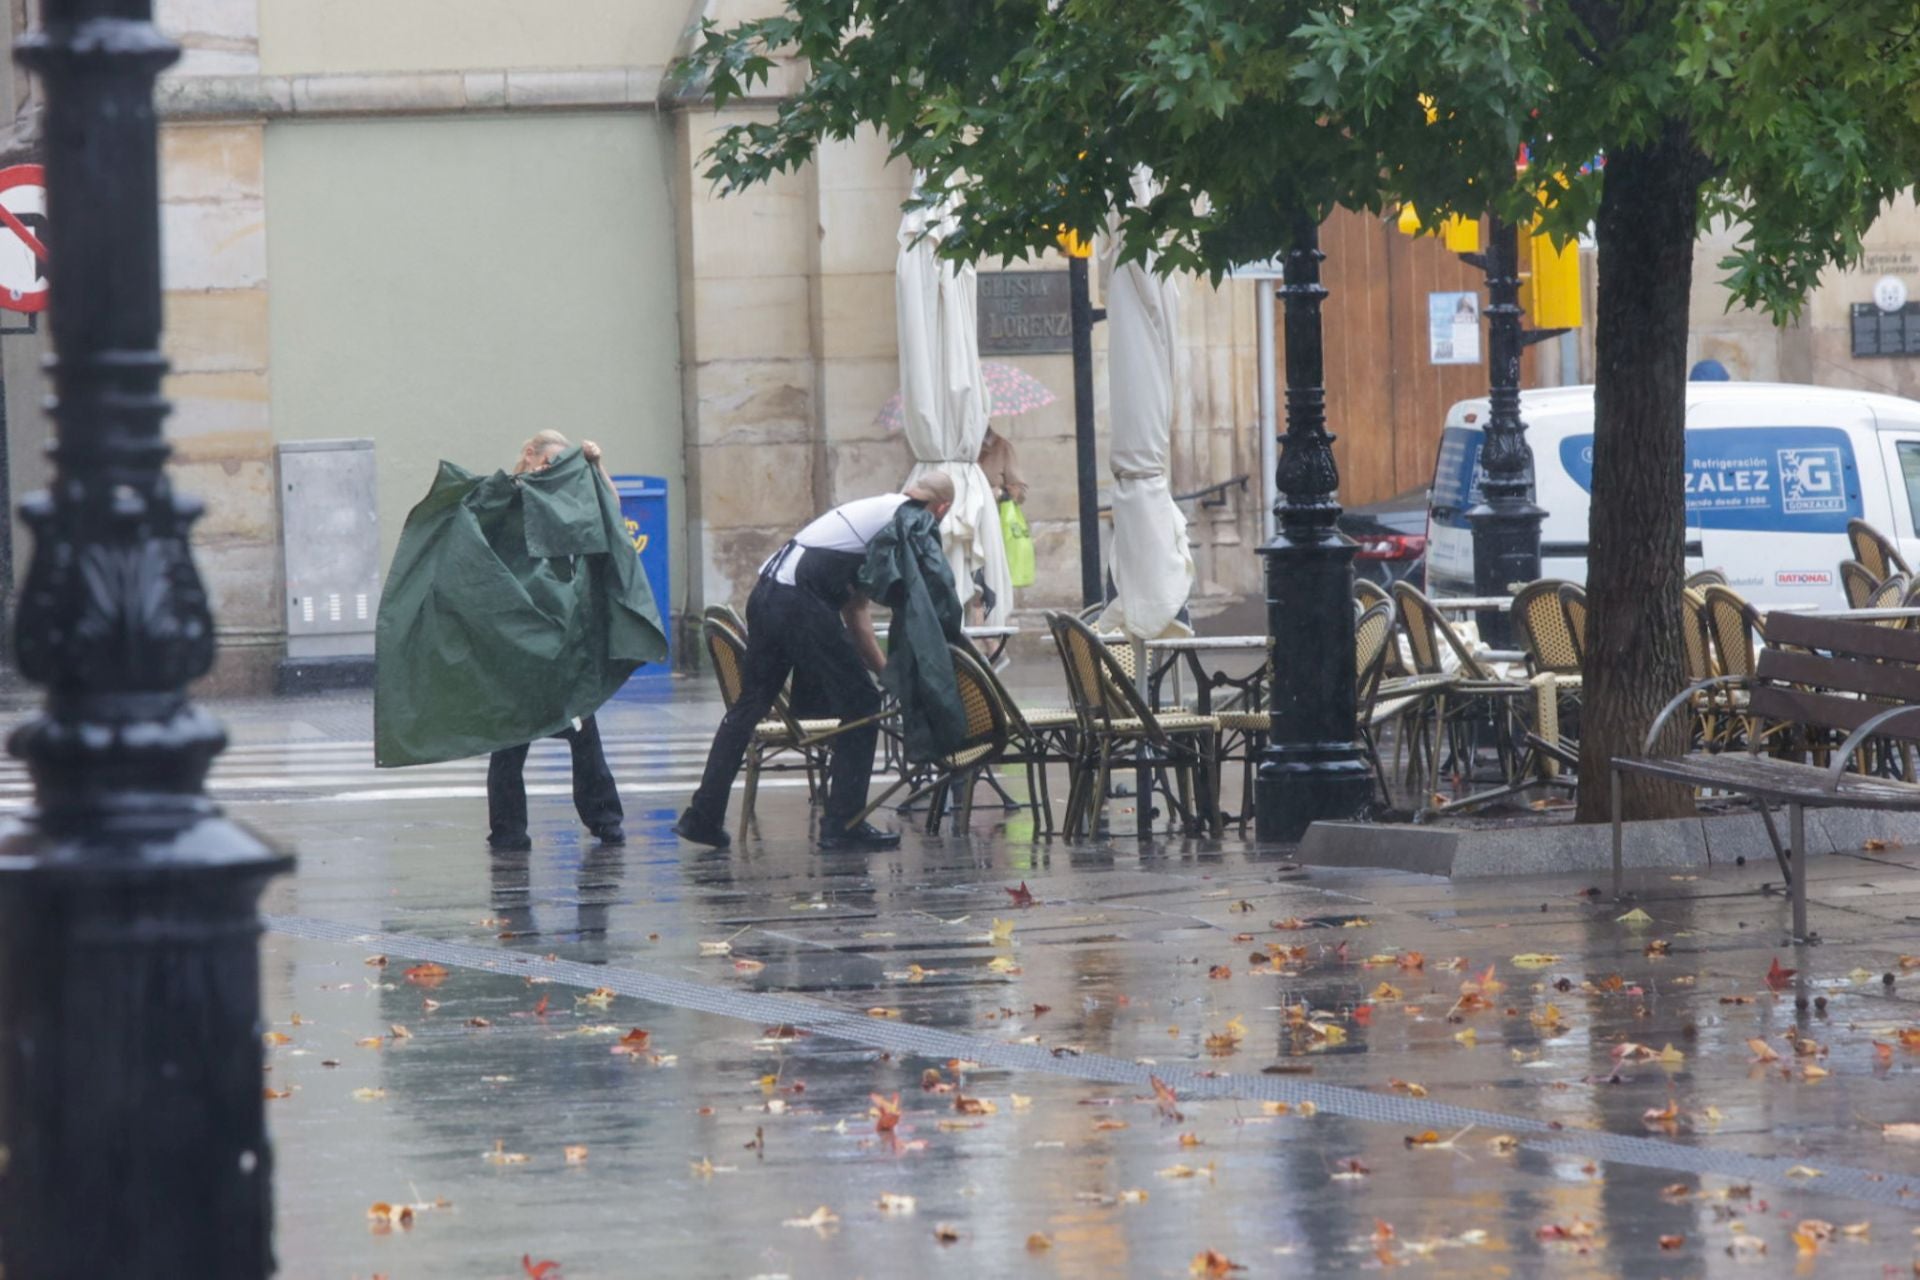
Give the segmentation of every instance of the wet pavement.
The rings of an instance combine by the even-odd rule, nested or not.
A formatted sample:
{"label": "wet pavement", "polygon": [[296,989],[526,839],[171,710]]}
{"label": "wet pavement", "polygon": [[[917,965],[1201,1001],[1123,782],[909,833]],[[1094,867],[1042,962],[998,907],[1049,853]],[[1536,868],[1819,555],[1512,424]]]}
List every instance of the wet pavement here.
{"label": "wet pavement", "polygon": [[[666,828],[691,788],[717,708],[697,685],[618,701],[600,717],[629,811],[625,849],[596,848],[571,816],[563,744],[537,744],[530,767],[535,850],[495,855],[484,847],[484,762],[377,774],[370,766],[370,704],[356,697],[220,706],[236,737],[215,786],[235,815],[297,849],[299,872],[268,891],[264,964],[281,1269],[287,1277],[514,1277],[554,1260],[553,1276],[1340,1275],[1407,1267],[1440,1276],[1912,1275],[1920,1213],[1920,861],[1914,850],[1878,849],[1817,860],[1810,885],[1817,948],[1785,945],[1785,900],[1758,892],[1773,867],[1648,874],[1634,883],[1643,920],[1575,878],[1458,882],[1403,874],[1291,868],[1284,853],[1242,841],[1038,841],[1024,816],[979,808],[969,836],[915,837],[889,855],[821,857],[809,848],[804,782],[762,790],[760,836],[722,854],[678,844]],[[24,795],[12,772],[0,777],[0,805]]]}

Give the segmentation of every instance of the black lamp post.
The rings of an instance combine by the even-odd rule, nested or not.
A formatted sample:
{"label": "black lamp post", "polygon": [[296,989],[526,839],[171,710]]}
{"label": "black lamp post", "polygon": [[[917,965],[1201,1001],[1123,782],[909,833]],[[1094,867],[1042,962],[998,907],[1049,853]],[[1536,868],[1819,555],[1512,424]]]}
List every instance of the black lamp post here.
{"label": "black lamp post", "polygon": [[1286,429],[1276,475],[1280,494],[1274,540],[1265,546],[1269,641],[1273,672],[1270,737],[1257,776],[1255,800],[1256,836],[1263,841],[1297,841],[1314,820],[1360,818],[1370,803],[1372,778],[1363,750],[1356,740],[1355,614],[1352,593],[1354,544],[1336,528],[1338,474],[1325,422],[1321,314],[1326,291],[1319,283],[1318,225],[1310,215],[1297,215],[1282,286],[1286,372]]}
{"label": "black lamp post", "polygon": [[226,734],[184,691],[213,662],[213,620],[186,542],[198,505],[172,493],[164,470],[160,279],[154,79],[179,51],[151,25],[151,0],[45,0],[43,28],[20,41],[19,58],[40,75],[45,97],[47,187],[60,250],[50,275],[55,478],[23,506],[36,545],[18,608],[16,646],[21,673],[48,689],[43,713],[13,733],[8,749],[27,762],[37,791],[33,809],[0,837],[0,1269],[24,1277],[213,1277],[248,1280],[272,1274],[270,1158],[263,1117],[256,896],[291,861],[221,815],[202,787]]}
{"label": "black lamp post", "polygon": [[1083,606],[1100,603],[1106,598],[1100,552],[1099,511],[1092,345],[1093,324],[1105,318],[1105,309],[1092,307],[1089,246],[1075,237],[1061,237],[1069,262],[1071,339],[1074,397],[1077,497]]}
{"label": "black lamp post", "polygon": [[[1514,587],[1540,577],[1540,531],[1546,512],[1534,503],[1534,464],[1520,412],[1521,355],[1530,335],[1523,334],[1523,311],[1519,303],[1518,234],[1515,226],[1496,217],[1491,222],[1486,253],[1460,255],[1484,271],[1488,292],[1490,410],[1479,457],[1482,473],[1482,502],[1466,513],[1473,536],[1475,593],[1482,596],[1510,596]],[[1495,648],[1511,648],[1513,637],[1510,612],[1498,609],[1477,614],[1480,636]],[[1541,332],[1534,340],[1561,332]]]}

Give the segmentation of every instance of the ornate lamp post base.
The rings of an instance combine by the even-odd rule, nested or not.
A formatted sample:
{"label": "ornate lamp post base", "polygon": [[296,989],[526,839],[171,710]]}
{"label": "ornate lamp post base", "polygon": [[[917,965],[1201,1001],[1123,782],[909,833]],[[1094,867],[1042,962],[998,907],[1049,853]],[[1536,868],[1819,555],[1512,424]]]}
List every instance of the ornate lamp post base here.
{"label": "ornate lamp post base", "polygon": [[[1283,682],[1276,677],[1274,715],[1291,723],[1321,722],[1332,730],[1324,740],[1275,737],[1260,758],[1254,796],[1256,837],[1262,841],[1291,842],[1299,840],[1314,820],[1352,820],[1364,816],[1371,803],[1373,778],[1364,750],[1353,740],[1355,663],[1352,591],[1353,544],[1345,539],[1304,545],[1289,543],[1283,534],[1259,550],[1265,559],[1270,643],[1277,675],[1282,666],[1296,673]],[[1337,706],[1339,689],[1346,689],[1344,708]],[[1294,699],[1295,705],[1282,707],[1281,699]]]}

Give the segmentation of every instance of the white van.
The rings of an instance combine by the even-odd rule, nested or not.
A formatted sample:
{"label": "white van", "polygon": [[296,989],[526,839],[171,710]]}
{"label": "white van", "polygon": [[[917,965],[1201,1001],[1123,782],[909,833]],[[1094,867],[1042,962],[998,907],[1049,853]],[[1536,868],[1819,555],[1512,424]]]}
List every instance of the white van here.
{"label": "white van", "polygon": [[[1876,393],[1802,385],[1702,382],[1686,384],[1686,472],[1687,570],[1720,569],[1733,587],[1758,605],[1809,604],[1824,608],[1845,606],[1837,565],[1851,556],[1844,529],[1850,519],[1862,518],[1895,539],[1909,562],[1920,564],[1920,402]],[[1548,512],[1542,532],[1542,575],[1585,582],[1594,431],[1592,386],[1523,391],[1520,407],[1535,461],[1537,503]],[[1490,403],[1479,399],[1456,403],[1447,415],[1429,499],[1427,586],[1433,595],[1474,595],[1472,534],[1465,514],[1480,501],[1479,452]]]}

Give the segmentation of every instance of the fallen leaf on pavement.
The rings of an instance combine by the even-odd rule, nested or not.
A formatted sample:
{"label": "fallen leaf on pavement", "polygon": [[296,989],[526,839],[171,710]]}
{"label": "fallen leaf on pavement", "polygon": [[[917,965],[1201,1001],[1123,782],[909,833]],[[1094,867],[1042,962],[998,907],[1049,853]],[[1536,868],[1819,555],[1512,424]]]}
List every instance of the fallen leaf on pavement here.
{"label": "fallen leaf on pavement", "polygon": [[1883,1124],[1882,1129],[1883,1139],[1893,1141],[1920,1142],[1920,1122],[1895,1122]]}
{"label": "fallen leaf on pavement", "polygon": [[1418,1083],[1394,1079],[1390,1079],[1387,1084],[1390,1090],[1402,1092],[1414,1098],[1425,1098],[1429,1095],[1426,1087]]}
{"label": "fallen leaf on pavement", "polygon": [[1023,880],[1017,889],[1005,889],[1011,899],[1011,905],[1017,908],[1032,907],[1036,901]]}
{"label": "fallen leaf on pavement", "polygon": [[579,1164],[584,1163],[588,1160],[589,1148],[585,1145],[568,1145],[563,1148],[564,1163],[571,1164]]}
{"label": "fallen leaf on pavement", "polygon": [[1679,1113],[1677,1099],[1671,1098],[1665,1108],[1657,1109],[1649,1108],[1643,1114],[1643,1123],[1650,1127],[1659,1128],[1671,1133],[1678,1129]]}
{"label": "fallen leaf on pavement", "polygon": [[1756,1063],[1770,1063],[1779,1060],[1779,1053],[1763,1040],[1758,1038],[1748,1038],[1747,1046],[1753,1055],[1752,1061]]}
{"label": "fallen leaf on pavement", "polygon": [[524,1254],[521,1263],[525,1274],[533,1280],[561,1280],[559,1263],[551,1260],[533,1261],[530,1254]]}
{"label": "fallen leaf on pavement", "polygon": [[732,945],[730,941],[722,940],[706,940],[698,942],[698,954],[703,957],[722,957],[730,955],[732,951]]}
{"label": "fallen leaf on pavement", "polygon": [[748,973],[760,972],[766,967],[764,962],[744,957],[736,957],[732,965],[737,972]]}
{"label": "fallen leaf on pavement", "polygon": [[584,995],[575,997],[575,1003],[594,1009],[604,1010],[608,1008],[616,993],[609,988],[600,987]]}
{"label": "fallen leaf on pavement", "polygon": [[1616,918],[1616,922],[1632,925],[1640,925],[1652,923],[1652,917],[1640,908],[1636,907]]}
{"label": "fallen leaf on pavement", "polygon": [[823,1205],[816,1208],[813,1213],[803,1218],[790,1218],[783,1221],[783,1226],[797,1228],[810,1228],[823,1232],[828,1228],[838,1224],[840,1218],[830,1209]]}
{"label": "fallen leaf on pavement", "polygon": [[1030,1234],[1027,1238],[1025,1247],[1030,1252],[1042,1252],[1052,1247],[1052,1241],[1046,1235],[1037,1232]]}
{"label": "fallen leaf on pavement", "polygon": [[1524,953],[1513,957],[1511,963],[1523,969],[1539,969],[1547,967],[1559,962],[1561,957],[1555,954],[1543,953]]}
{"label": "fallen leaf on pavement", "polygon": [[1663,939],[1654,939],[1647,944],[1644,953],[1647,957],[1652,958],[1666,957],[1671,955],[1671,941]]}
{"label": "fallen leaf on pavement", "polygon": [[362,1087],[354,1090],[351,1096],[356,1100],[365,1101],[383,1100],[387,1095],[387,1090],[383,1088]]}
{"label": "fallen leaf on pavement", "polygon": [[1824,1176],[1823,1172],[1815,1168],[1803,1164],[1799,1164],[1789,1168],[1786,1172],[1786,1176],[1798,1178],[1815,1178]]}
{"label": "fallen leaf on pavement", "polygon": [[962,1114],[973,1115],[984,1115],[997,1114],[998,1106],[989,1099],[968,1097],[955,1093],[954,1110]]}
{"label": "fallen leaf on pavement", "polygon": [[1568,1224],[1549,1223],[1537,1229],[1535,1237],[1544,1242],[1583,1244],[1593,1243],[1595,1236],[1595,1228],[1593,1224],[1576,1217]]}
{"label": "fallen leaf on pavement", "polygon": [[936,1225],[933,1231],[933,1235],[936,1241],[944,1245],[948,1245],[957,1242],[961,1237],[958,1228],[951,1224],[941,1223]]}
{"label": "fallen leaf on pavement", "polygon": [[278,1046],[290,1043],[292,1038],[287,1034],[276,1031],[268,1031],[263,1034],[263,1042],[269,1046]]}
{"label": "fallen leaf on pavement", "polygon": [[873,1105],[870,1112],[874,1119],[876,1131],[885,1133],[894,1130],[901,1118],[900,1096],[897,1092],[888,1099],[876,1093],[869,1094]]}
{"label": "fallen leaf on pavement", "polygon": [[1215,1250],[1207,1249],[1195,1255],[1189,1266],[1189,1274],[1202,1280],[1219,1280],[1233,1272],[1247,1270],[1244,1266],[1233,1262]]}
{"label": "fallen leaf on pavement", "polygon": [[996,956],[988,963],[987,968],[992,972],[1004,974],[1013,974],[1021,972],[1020,967],[1010,956]]}
{"label": "fallen leaf on pavement", "polygon": [[1780,964],[1777,956],[1775,956],[1765,977],[1765,981],[1769,988],[1777,992],[1785,989],[1798,970],[1783,968]]}
{"label": "fallen leaf on pavement", "polygon": [[1477,1044],[1477,1034],[1474,1028],[1468,1027],[1454,1035],[1453,1039],[1458,1043],[1471,1048]]}
{"label": "fallen leaf on pavement", "polygon": [[1185,1180],[1204,1175],[1211,1181],[1214,1171],[1214,1165],[1210,1164],[1197,1169],[1181,1163],[1158,1171],[1158,1176],[1171,1180]]}
{"label": "fallen leaf on pavement", "polygon": [[1156,1075],[1150,1075],[1149,1080],[1154,1092],[1155,1104],[1163,1118],[1178,1122],[1184,1118],[1177,1105],[1177,1098],[1173,1089]]}
{"label": "fallen leaf on pavement", "polygon": [[905,1214],[914,1212],[917,1202],[914,1196],[889,1193],[882,1193],[877,1203],[879,1208],[884,1212]]}
{"label": "fallen leaf on pavement", "polygon": [[431,962],[427,962],[408,968],[404,974],[405,980],[416,985],[427,987],[436,987],[445,980],[449,972],[444,966]]}
{"label": "fallen leaf on pavement", "polygon": [[1370,1174],[1370,1170],[1358,1157],[1349,1157],[1338,1162],[1332,1176],[1334,1180],[1346,1180],[1355,1181],[1363,1179]]}
{"label": "fallen leaf on pavement", "polygon": [[1005,944],[1010,942],[1015,930],[1015,923],[1010,920],[1003,920],[995,918],[992,922],[989,937],[991,941],[997,944]]}
{"label": "fallen leaf on pavement", "polygon": [[1659,1237],[1658,1242],[1661,1249],[1665,1251],[1673,1251],[1684,1247],[1686,1236],[1679,1234],[1666,1234]]}
{"label": "fallen leaf on pavement", "polygon": [[614,1053],[638,1056],[648,1052],[650,1044],[650,1031],[639,1028],[632,1028],[611,1048]]}
{"label": "fallen leaf on pavement", "polygon": [[506,1152],[504,1145],[504,1140],[496,1140],[494,1149],[489,1152],[483,1153],[483,1158],[489,1162],[498,1165],[512,1165],[529,1163],[530,1157],[524,1153]]}
{"label": "fallen leaf on pavement", "polygon": [[1371,998],[1376,1001],[1396,1001],[1403,998],[1403,992],[1389,983],[1382,981],[1372,992]]}
{"label": "fallen leaf on pavement", "polygon": [[281,1100],[291,1097],[293,1092],[292,1088],[278,1089],[271,1087],[263,1087],[263,1100]]}

